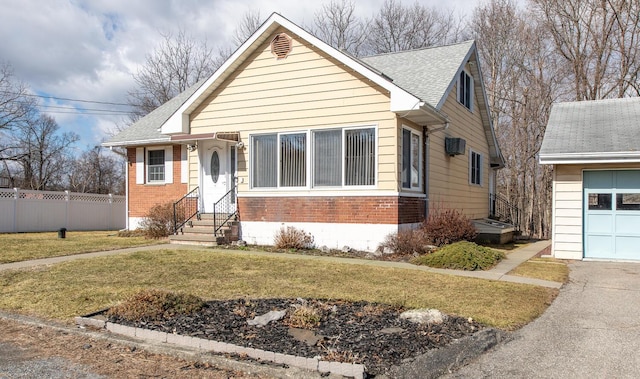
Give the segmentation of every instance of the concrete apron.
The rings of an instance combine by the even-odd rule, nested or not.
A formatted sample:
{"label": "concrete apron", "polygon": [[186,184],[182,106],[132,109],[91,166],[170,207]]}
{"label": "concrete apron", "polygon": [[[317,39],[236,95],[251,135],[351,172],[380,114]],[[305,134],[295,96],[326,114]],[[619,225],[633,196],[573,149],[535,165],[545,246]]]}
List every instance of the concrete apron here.
{"label": "concrete apron", "polygon": [[640,371],[640,316],[640,263],[588,262],[570,262],[570,281],[562,288],[558,297],[542,316],[515,333],[512,341],[501,345],[450,376],[456,378],[510,377],[525,378],[576,378],[580,377],[603,378],[637,378]]}

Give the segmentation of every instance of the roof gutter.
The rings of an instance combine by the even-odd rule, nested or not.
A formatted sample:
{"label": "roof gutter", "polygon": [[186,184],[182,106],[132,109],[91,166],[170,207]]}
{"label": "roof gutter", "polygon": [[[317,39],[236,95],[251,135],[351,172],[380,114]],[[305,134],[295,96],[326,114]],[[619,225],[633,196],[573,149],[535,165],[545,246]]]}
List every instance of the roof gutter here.
{"label": "roof gutter", "polygon": [[132,146],[145,145],[171,142],[171,140],[168,136],[162,138],[150,139],[133,141],[111,142],[105,142],[100,145],[107,147],[121,147]]}
{"label": "roof gutter", "polygon": [[444,124],[448,124],[449,122],[448,116],[447,116],[429,104],[423,101],[424,102],[419,103],[419,107],[418,109],[432,116],[433,116]]}
{"label": "roof gutter", "polygon": [[640,162],[640,152],[634,151],[630,151],[628,152],[602,153],[576,153],[554,154],[540,154],[539,159],[539,164],[585,164],[608,163],[635,163]]}

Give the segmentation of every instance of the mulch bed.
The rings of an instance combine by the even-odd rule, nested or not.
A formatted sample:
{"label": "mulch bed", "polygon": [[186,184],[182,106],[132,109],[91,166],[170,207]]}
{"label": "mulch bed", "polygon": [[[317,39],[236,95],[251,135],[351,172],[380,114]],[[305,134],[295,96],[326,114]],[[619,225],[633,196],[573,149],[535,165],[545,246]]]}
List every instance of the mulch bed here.
{"label": "mulch bed", "polygon": [[[483,328],[479,323],[463,318],[448,315],[441,324],[417,324],[399,317],[403,308],[365,302],[353,302],[329,300],[281,299],[237,299],[233,300],[207,302],[204,308],[195,314],[187,316],[176,316],[158,321],[147,321],[133,322],[112,316],[109,321],[130,326],[186,335],[281,353],[307,357],[319,357],[325,360],[364,364],[368,375],[373,376],[384,373],[391,366],[399,364],[404,360],[416,357],[433,349],[445,346],[454,340],[473,334]],[[293,311],[301,307],[318,310],[320,316],[319,323],[312,326],[301,326],[290,317]],[[265,326],[250,326],[246,321],[274,310],[288,310],[285,319],[271,322]],[[307,328],[315,338],[305,341],[293,337],[292,332]]]}

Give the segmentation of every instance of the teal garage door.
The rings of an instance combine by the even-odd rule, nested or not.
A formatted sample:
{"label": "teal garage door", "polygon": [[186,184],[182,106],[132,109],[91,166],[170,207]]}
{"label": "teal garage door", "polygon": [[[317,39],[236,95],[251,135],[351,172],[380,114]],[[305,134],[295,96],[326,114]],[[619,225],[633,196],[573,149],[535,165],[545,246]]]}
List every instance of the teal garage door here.
{"label": "teal garage door", "polygon": [[619,171],[585,171],[583,176],[584,190],[584,258],[635,260],[640,260],[640,170],[621,170]]}

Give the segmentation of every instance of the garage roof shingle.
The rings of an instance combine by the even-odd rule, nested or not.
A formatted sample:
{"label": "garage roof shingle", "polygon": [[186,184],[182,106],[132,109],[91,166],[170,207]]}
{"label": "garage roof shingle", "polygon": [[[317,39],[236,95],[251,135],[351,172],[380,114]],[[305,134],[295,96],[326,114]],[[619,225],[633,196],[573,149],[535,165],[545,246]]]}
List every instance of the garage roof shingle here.
{"label": "garage roof shingle", "polygon": [[553,105],[540,151],[540,162],[549,164],[556,163],[574,163],[613,160],[627,160],[640,159],[640,98],[625,98],[619,99],[557,103]]}

